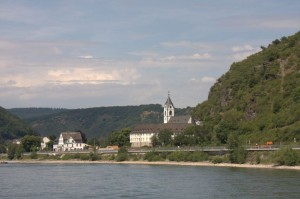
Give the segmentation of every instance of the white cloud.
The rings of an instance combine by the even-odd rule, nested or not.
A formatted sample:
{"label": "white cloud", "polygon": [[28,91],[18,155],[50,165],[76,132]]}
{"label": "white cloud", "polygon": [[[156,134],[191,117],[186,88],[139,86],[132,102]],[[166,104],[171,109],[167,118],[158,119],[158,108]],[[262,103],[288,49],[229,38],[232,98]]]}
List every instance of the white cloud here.
{"label": "white cloud", "polygon": [[84,56],[79,56],[80,58],[87,59],[91,59],[95,58],[91,55],[82,55]]}
{"label": "white cloud", "polygon": [[195,53],[191,55],[183,55],[175,56],[171,55],[173,56],[169,56],[162,58],[159,59],[164,62],[167,61],[172,61],[189,60],[209,60],[213,57],[208,53],[202,53],[204,54],[197,53]]}
{"label": "white cloud", "polygon": [[206,50],[206,51],[211,49],[214,47],[210,44],[198,42],[184,41],[176,41],[174,42],[164,42],[160,43],[161,46],[167,48],[184,48],[198,50]]}
{"label": "white cloud", "polygon": [[234,46],[231,48],[232,52],[234,52],[233,56],[232,54],[232,59],[235,61],[240,61],[255,53],[260,51],[260,49],[256,47],[256,48],[248,44],[244,44],[246,45]]}
{"label": "white cloud", "polygon": [[212,83],[216,82],[216,79],[213,77],[211,77],[205,76],[201,78],[201,82],[204,83]]}
{"label": "white cloud", "polygon": [[254,49],[255,48],[250,45],[246,44],[247,45],[239,46],[233,46],[232,49],[233,52],[250,51],[253,51]]}

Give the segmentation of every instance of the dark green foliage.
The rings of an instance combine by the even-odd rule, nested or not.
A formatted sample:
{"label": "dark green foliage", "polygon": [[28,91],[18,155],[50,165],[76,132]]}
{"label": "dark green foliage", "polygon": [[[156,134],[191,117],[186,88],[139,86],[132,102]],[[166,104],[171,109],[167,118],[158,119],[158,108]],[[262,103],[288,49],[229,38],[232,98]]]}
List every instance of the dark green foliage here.
{"label": "dark green foliage", "polygon": [[90,152],[89,155],[89,160],[93,161],[100,160],[101,160],[101,156],[99,154],[92,152]]}
{"label": "dark green foliage", "polygon": [[125,161],[129,159],[128,151],[126,147],[121,147],[120,149],[119,147],[118,153],[115,160],[118,162]]}
{"label": "dark green foliage", "polygon": [[221,156],[215,156],[211,158],[213,159],[211,161],[213,162],[211,163],[218,164],[223,162],[223,157]]}
{"label": "dark green foliage", "polygon": [[30,157],[32,159],[37,159],[38,157],[37,152],[33,151],[35,152],[31,152]]}
{"label": "dark green foliage", "polygon": [[150,162],[155,161],[164,161],[166,158],[164,154],[163,153],[153,152],[149,152],[144,155],[144,160],[146,160]]}
{"label": "dark green foliage", "polygon": [[58,136],[60,132],[67,131],[75,131],[79,129],[85,133],[87,138],[106,136],[113,131],[117,131],[125,127],[132,127],[139,123],[161,123],[163,119],[162,114],[163,108],[158,104],[150,104],[152,105],[129,106],[101,107],[97,108],[79,109],[70,110],[66,109],[37,109],[33,108],[23,109],[13,109],[12,111],[25,119],[36,131],[42,135],[49,135],[54,133]]}
{"label": "dark green foliage", "polygon": [[129,129],[123,129],[120,131],[113,132],[108,135],[107,142],[108,145],[115,145],[121,147],[126,146],[130,146],[130,135],[129,137],[131,130]]}
{"label": "dark green foliage", "polygon": [[41,117],[54,114],[60,113],[66,111],[67,111],[67,109],[51,108],[12,108],[14,109],[9,109],[8,111],[15,115],[16,115],[22,119],[40,118]]}
{"label": "dark green foliage", "polygon": [[208,160],[208,156],[207,153],[201,152],[191,152],[179,151],[175,151],[177,152],[173,152],[168,155],[168,159],[171,161],[176,161],[178,162],[183,161],[188,162],[199,162]]}
{"label": "dark green foliage", "polygon": [[22,121],[22,120],[8,112],[4,108],[0,107],[0,144],[6,142],[4,141],[22,137],[27,134],[32,133],[32,132],[29,126]]}
{"label": "dark green foliage", "polygon": [[41,142],[41,138],[39,136],[27,135],[23,137],[21,141],[21,144],[25,152],[29,152],[38,151],[40,147]]}
{"label": "dark green foliage", "polygon": [[268,47],[240,62],[233,63],[227,73],[221,76],[210,90],[208,100],[198,105],[193,111],[193,118],[201,120],[212,130],[210,132],[213,143],[215,138],[218,143],[226,145],[229,133],[234,133],[246,140],[251,140],[252,143],[257,143],[262,144],[267,141],[271,140],[276,143],[283,142],[289,143],[295,137],[300,136],[295,131],[300,125],[300,86],[300,31],[292,36],[274,40]]}
{"label": "dark green foliage", "polygon": [[172,143],[172,137],[173,133],[172,131],[168,129],[163,129],[165,130],[160,131],[157,136],[159,143],[161,143],[162,146],[171,145]]}
{"label": "dark green foliage", "polygon": [[90,159],[90,158],[89,154],[81,154],[80,157],[81,160],[86,161]]}
{"label": "dark green foliage", "polygon": [[7,159],[11,160],[14,159],[16,151],[17,145],[12,143],[9,143],[8,146],[7,155]]}
{"label": "dark green foliage", "polygon": [[0,145],[0,153],[6,153],[6,149],[5,145],[1,144]]}
{"label": "dark green foliage", "polygon": [[295,166],[296,165],[299,163],[300,159],[299,153],[290,148],[282,148],[274,154],[274,158],[276,163],[279,165]]}
{"label": "dark green foliage", "polygon": [[241,144],[241,142],[239,139],[237,134],[235,133],[231,133],[228,137],[228,142],[227,146],[230,151],[229,154],[229,158],[232,164],[233,163],[237,163],[241,164],[245,163],[247,155],[247,152]]}

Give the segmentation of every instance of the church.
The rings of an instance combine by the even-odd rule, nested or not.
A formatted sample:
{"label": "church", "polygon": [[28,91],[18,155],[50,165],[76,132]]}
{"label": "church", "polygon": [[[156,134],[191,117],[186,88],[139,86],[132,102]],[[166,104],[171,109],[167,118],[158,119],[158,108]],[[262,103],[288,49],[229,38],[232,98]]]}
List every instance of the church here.
{"label": "church", "polygon": [[178,134],[183,132],[187,127],[194,125],[194,123],[191,117],[192,116],[187,115],[181,116],[175,116],[175,108],[170,97],[170,94],[168,94],[168,97],[164,105],[164,109],[163,116],[164,114],[164,119],[163,123],[159,124],[142,124],[135,126],[130,134],[130,139],[131,147],[135,147],[152,146],[151,140],[153,136],[158,134],[161,130],[167,129],[171,130],[174,134]]}

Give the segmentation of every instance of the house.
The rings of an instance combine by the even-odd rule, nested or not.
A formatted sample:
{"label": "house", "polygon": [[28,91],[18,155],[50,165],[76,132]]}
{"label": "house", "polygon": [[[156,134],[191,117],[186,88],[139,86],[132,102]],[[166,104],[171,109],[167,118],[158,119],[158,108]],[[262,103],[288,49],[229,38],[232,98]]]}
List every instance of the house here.
{"label": "house", "polygon": [[43,150],[47,147],[47,143],[51,142],[49,141],[51,140],[47,137],[43,137],[41,144],[41,150]]}
{"label": "house", "polygon": [[71,151],[84,150],[87,145],[88,147],[88,145],[82,142],[82,137],[80,132],[62,132],[59,137],[58,142],[58,143],[53,145],[53,150],[57,152],[66,151]]}
{"label": "house", "polygon": [[164,123],[160,124],[143,124],[137,125],[133,128],[131,133],[130,134],[130,139],[131,147],[153,146],[151,140],[153,136],[158,134],[161,131],[167,129],[171,130],[174,134],[173,137],[177,134],[181,133],[188,127],[194,125],[194,123],[191,116],[187,115],[181,116],[175,116],[175,109],[169,94],[168,93],[168,97],[165,103],[164,108]]}

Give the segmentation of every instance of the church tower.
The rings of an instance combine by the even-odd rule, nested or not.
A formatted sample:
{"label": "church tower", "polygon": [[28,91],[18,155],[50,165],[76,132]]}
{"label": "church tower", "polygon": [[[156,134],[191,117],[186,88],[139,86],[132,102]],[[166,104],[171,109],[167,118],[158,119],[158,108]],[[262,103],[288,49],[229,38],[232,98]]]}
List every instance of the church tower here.
{"label": "church tower", "polygon": [[174,117],[175,113],[174,112],[174,106],[171,100],[170,96],[170,92],[168,92],[168,97],[165,103],[164,108],[164,123],[168,123],[171,117]]}

